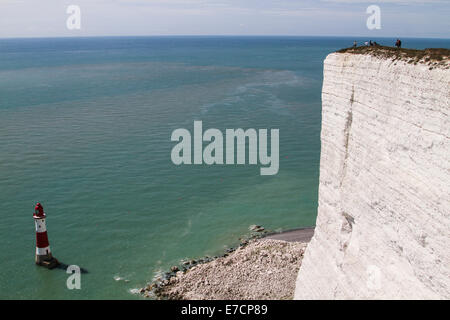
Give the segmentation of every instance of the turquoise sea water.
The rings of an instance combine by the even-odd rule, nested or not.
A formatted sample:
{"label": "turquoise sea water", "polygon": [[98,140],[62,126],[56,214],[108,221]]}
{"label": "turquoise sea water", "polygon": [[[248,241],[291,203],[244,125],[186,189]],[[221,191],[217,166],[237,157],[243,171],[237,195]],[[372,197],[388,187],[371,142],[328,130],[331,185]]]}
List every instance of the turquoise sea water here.
{"label": "turquoise sea water", "polygon": [[[118,38],[16,39],[0,40],[0,203],[2,209],[0,227],[0,298],[38,299],[45,298],[68,299],[108,298],[137,299],[129,290],[144,286],[160,271],[178,263],[183,258],[218,254],[227,246],[236,244],[240,236],[247,234],[249,224],[260,224],[273,231],[314,225],[316,216],[320,145],[322,61],[329,52],[352,45],[354,38],[259,37],[125,37]],[[187,127],[192,133],[194,120],[202,120],[204,129],[217,128],[225,132],[225,128],[280,128],[280,170],[276,176],[259,176],[259,166],[206,166],[175,166],[170,160],[170,152],[175,143],[170,141],[172,130]],[[62,263],[79,265],[89,271],[81,277],[82,290],[67,290],[66,285],[67,274],[62,270],[48,270],[34,266],[35,234],[32,213],[36,201],[42,202],[48,215],[47,224],[52,252]],[[404,47],[450,47],[450,40],[404,39]],[[395,39],[371,39],[383,44],[392,44]],[[128,281],[115,281],[116,276]]]}

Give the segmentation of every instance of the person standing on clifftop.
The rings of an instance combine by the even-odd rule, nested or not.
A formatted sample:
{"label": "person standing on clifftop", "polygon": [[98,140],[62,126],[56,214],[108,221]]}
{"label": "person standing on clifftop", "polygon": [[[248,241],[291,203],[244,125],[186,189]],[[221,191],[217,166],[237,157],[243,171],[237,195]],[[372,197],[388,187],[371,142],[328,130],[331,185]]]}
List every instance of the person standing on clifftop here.
{"label": "person standing on clifftop", "polygon": [[401,48],[401,40],[399,39],[398,38],[395,44],[395,45],[397,48]]}
{"label": "person standing on clifftop", "polygon": [[355,49],[357,47],[357,43],[358,42],[354,41],[353,46]]}

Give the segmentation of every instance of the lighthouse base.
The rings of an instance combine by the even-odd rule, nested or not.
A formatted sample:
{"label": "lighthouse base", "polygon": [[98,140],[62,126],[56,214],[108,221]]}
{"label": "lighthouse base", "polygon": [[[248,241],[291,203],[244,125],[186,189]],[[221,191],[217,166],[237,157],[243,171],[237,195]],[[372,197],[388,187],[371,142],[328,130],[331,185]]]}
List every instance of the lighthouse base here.
{"label": "lighthouse base", "polygon": [[44,255],[36,255],[35,260],[35,262],[37,265],[45,267],[49,269],[53,269],[54,268],[60,264],[58,260],[56,258],[52,257],[51,252],[50,254]]}

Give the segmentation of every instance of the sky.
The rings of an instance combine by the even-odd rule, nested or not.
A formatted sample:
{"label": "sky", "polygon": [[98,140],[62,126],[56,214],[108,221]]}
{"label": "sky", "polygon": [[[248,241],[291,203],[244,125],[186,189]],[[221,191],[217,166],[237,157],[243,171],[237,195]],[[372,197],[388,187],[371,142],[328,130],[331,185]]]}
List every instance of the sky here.
{"label": "sky", "polygon": [[[95,36],[158,35],[279,35],[405,37],[450,38],[450,0],[282,0],[38,0],[0,0],[0,38],[23,37]],[[368,29],[366,22],[370,15],[365,11],[371,5],[378,5],[380,9],[380,29]],[[77,5],[80,9],[80,29],[69,29],[66,24],[71,15],[66,12],[69,5]]]}

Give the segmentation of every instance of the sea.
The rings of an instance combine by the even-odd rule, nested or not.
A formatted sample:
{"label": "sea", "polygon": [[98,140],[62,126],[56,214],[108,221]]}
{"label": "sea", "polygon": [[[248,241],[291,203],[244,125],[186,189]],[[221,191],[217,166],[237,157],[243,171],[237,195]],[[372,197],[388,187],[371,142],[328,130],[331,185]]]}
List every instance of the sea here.
{"label": "sea", "polygon": [[[255,37],[157,36],[151,37],[109,37],[0,39],[0,299],[143,299],[136,291],[184,259],[218,255],[239,243],[239,238],[249,236],[249,225],[260,225],[272,232],[315,225],[318,197],[321,117],[321,92],[324,58],[333,51],[370,40],[386,45],[393,45],[396,38],[304,37]],[[175,165],[171,160],[171,151],[176,143],[170,140],[174,129],[185,128],[192,133],[194,121],[202,121],[203,129],[215,128],[224,133],[226,129],[279,129],[279,172],[275,175],[260,175],[261,165]],[[32,215],[36,201],[42,203],[45,209],[48,235],[53,256],[66,265],[77,265],[85,271],[80,276],[80,289],[68,289],[67,282],[71,275],[63,269],[48,270],[35,265],[35,229]],[[421,39],[405,38],[402,45],[409,48],[450,47],[450,39]]]}

